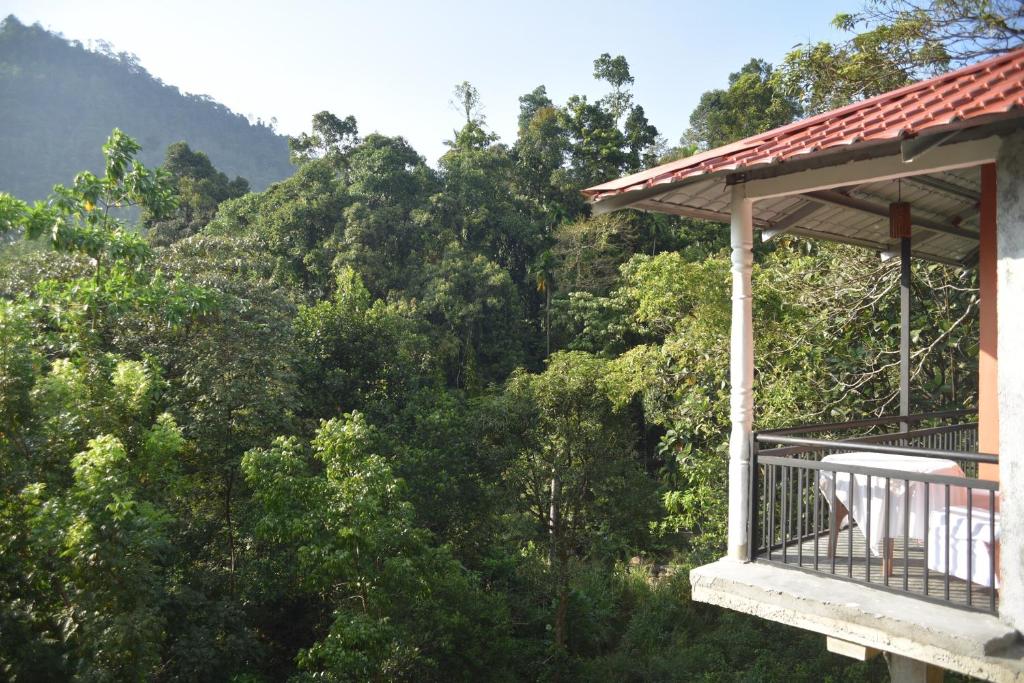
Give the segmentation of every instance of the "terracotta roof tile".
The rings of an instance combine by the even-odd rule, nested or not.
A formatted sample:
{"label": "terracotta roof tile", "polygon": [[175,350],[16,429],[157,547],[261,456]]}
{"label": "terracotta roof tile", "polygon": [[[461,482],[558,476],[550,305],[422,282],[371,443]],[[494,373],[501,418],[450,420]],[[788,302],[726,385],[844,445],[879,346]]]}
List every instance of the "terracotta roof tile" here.
{"label": "terracotta roof tile", "polygon": [[932,128],[955,124],[969,125],[973,119],[1006,113],[1024,106],[1024,47],[983,62],[772,130],[731,144],[587,189],[583,193],[593,200],[719,171],[745,168],[757,165],[782,163],[791,158],[849,145],[899,139],[919,135]]}

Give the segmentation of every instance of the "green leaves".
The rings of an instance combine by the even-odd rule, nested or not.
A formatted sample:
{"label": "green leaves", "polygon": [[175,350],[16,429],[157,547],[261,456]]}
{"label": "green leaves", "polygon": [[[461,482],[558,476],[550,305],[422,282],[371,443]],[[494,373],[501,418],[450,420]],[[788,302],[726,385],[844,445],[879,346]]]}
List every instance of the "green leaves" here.
{"label": "green leaves", "polygon": [[684,145],[696,145],[698,149],[705,150],[724,145],[789,123],[802,113],[796,96],[783,90],[778,83],[778,75],[770,64],[760,59],[752,59],[738,72],[730,74],[728,88],[705,92],[689,119],[690,127],[683,135],[680,142]]}
{"label": "green leaves", "polygon": [[88,256],[94,262],[97,281],[101,279],[105,267],[114,264],[137,268],[149,258],[150,248],[138,234],[129,232],[111,212],[139,205],[155,216],[163,215],[173,207],[174,202],[166,174],[159,170],[152,172],[133,158],[139,149],[138,144],[116,128],[103,148],[107,174],[101,178],[87,171],[77,175],[72,186],[55,185],[47,204],[37,203],[31,207],[8,195],[0,193],[0,233],[21,229],[27,239],[46,238],[54,250]]}
{"label": "green leaves", "polygon": [[[322,423],[308,451],[296,439],[279,439],[271,449],[252,450],[243,457],[242,470],[262,510],[254,529],[256,542],[289,554],[289,590],[324,597],[332,609],[326,634],[299,652],[296,662],[310,679],[361,680],[376,674],[407,681],[456,667],[456,671],[471,671],[480,664],[468,659],[488,638],[500,635],[500,630],[488,630],[489,617],[471,620],[459,616],[477,600],[485,602],[469,576],[444,550],[430,547],[427,534],[413,525],[412,508],[404,498],[404,487],[383,458],[373,452],[373,432],[359,413]],[[323,471],[314,473],[309,455],[323,464]],[[485,631],[471,632],[471,624]]]}

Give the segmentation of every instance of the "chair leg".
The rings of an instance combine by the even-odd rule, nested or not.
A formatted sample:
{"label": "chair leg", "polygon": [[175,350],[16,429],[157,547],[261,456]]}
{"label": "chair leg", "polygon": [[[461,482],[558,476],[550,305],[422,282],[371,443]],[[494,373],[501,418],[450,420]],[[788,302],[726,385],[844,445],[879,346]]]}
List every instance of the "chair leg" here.
{"label": "chair leg", "polygon": [[839,532],[842,526],[843,521],[848,515],[848,510],[842,502],[836,501],[836,508],[832,511],[831,520],[829,528],[829,535],[827,551],[827,558],[831,559],[835,557],[837,546]]}

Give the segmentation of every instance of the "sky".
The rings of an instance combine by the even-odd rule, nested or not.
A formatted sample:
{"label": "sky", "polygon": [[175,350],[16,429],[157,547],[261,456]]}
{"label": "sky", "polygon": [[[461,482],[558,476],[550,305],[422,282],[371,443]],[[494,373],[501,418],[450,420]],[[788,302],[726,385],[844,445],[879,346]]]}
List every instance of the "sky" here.
{"label": "sky", "polygon": [[277,131],[292,135],[308,130],[313,113],[327,109],[340,116],[355,115],[361,131],[404,136],[433,164],[443,153],[462,116],[451,105],[453,85],[468,79],[481,93],[487,124],[508,143],[515,140],[518,97],[543,83],[556,104],[577,93],[599,98],[608,88],[592,79],[593,60],[603,52],[625,55],[635,78],[634,97],[670,144],[677,141],[703,91],[726,86],[728,75],[756,56],[777,64],[796,43],[841,38],[828,24],[836,12],[856,10],[861,2],[798,0],[564,1],[560,0],[391,2],[225,0],[123,1],[0,0],[0,17],[13,13],[25,24],[37,23],[72,40],[108,40],[116,50],[134,53],[151,74],[190,93],[209,95],[238,113],[277,122]]}

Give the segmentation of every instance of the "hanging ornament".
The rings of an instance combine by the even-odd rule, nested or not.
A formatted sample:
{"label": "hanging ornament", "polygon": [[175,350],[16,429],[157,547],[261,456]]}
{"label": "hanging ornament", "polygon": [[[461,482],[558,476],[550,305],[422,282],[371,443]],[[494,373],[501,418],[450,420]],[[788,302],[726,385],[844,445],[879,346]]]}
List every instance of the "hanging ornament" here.
{"label": "hanging ornament", "polygon": [[889,217],[890,237],[894,239],[911,237],[912,228],[911,225],[911,207],[909,203],[902,201],[901,192],[901,181],[898,180],[898,201],[889,204]]}

